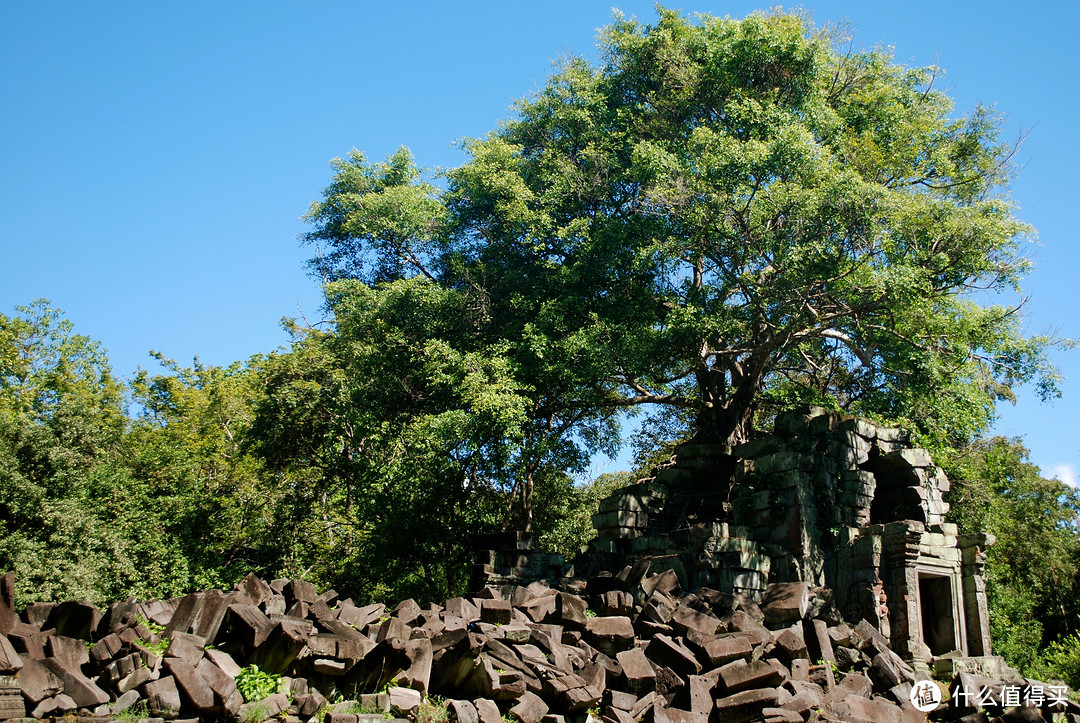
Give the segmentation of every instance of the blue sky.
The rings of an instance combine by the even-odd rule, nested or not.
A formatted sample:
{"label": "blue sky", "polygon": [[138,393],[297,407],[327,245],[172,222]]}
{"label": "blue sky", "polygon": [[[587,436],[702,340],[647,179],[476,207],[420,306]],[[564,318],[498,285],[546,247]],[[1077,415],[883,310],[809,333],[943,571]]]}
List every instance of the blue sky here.
{"label": "blue sky", "polygon": [[[330,178],[329,160],[357,147],[376,160],[405,144],[425,166],[454,166],[463,161],[454,141],[484,134],[511,114],[510,104],[544,83],[553,59],[569,54],[595,58],[595,30],[610,21],[612,5],[649,23],[656,16],[651,2],[570,2],[524,3],[214,2],[8,3],[0,10],[0,313],[44,296],[66,311],[78,330],[103,342],[122,377],[152,366],[151,348],[184,362],[229,363],[286,343],[277,321],[284,316],[319,317],[320,291],[302,267],[311,250],[298,246],[302,215]],[[1030,131],[1019,158],[1024,167],[1012,190],[1021,217],[1038,228],[1040,245],[1031,251],[1037,267],[1027,281],[1029,330],[1080,338],[1076,276],[1080,261],[1073,219],[1080,154],[1075,136],[1080,71],[1075,34],[1080,25],[1080,3],[1056,0],[1034,4],[1022,12],[1014,2],[819,2],[802,5],[818,23],[848,19],[858,47],[893,46],[897,60],[914,65],[939,64],[960,112],[984,101],[1007,115],[1010,133]],[[1080,462],[1080,364],[1078,351],[1055,357],[1066,378],[1063,398],[1050,406],[1023,392],[1016,407],[1002,406],[998,432],[1023,436],[1044,471],[1074,481]],[[705,1],[671,7],[739,18],[765,4]]]}

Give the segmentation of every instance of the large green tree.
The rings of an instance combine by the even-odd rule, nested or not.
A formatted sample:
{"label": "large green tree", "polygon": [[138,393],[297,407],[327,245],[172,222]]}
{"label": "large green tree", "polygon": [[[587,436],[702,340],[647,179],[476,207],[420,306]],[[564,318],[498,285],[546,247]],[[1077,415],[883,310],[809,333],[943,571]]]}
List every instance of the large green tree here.
{"label": "large green tree", "polygon": [[1013,290],[1028,267],[1021,253],[1030,229],[1015,217],[1006,193],[1014,147],[1001,139],[1002,120],[985,106],[957,116],[947,95],[936,86],[937,70],[903,67],[883,51],[850,52],[834,32],[813,29],[800,15],[776,12],[736,20],[703,16],[695,22],[663,9],[655,26],[619,18],[602,32],[600,65],[576,59],[563,63],[539,92],[518,104],[517,115],[488,136],[465,143],[469,161],[446,174],[443,186],[424,176],[404,149],[375,165],[358,153],[337,162],[335,178],[308,215],[314,227],[305,239],[321,248],[311,267],[324,279],[354,278],[374,287],[410,278],[459,293],[473,317],[468,336],[509,359],[517,382],[534,390],[530,418],[563,439],[604,429],[612,409],[649,404],[689,411],[698,436],[735,443],[748,437],[754,417],[793,401],[813,400],[914,425],[938,444],[960,445],[985,426],[996,403],[1018,383],[1035,380],[1051,394],[1055,375],[1044,357],[1049,338],[1023,336],[1016,306],[981,306],[974,295]]}

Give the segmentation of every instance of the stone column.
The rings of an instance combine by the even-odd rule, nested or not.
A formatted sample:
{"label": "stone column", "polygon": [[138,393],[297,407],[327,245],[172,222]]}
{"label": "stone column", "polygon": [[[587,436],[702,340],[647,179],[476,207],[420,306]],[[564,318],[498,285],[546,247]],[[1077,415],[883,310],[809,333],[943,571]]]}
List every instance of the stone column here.
{"label": "stone column", "polygon": [[995,535],[985,533],[967,535],[960,535],[958,540],[962,555],[962,602],[965,615],[968,649],[968,654],[974,656],[988,656],[992,655],[988,605],[985,582],[986,549],[996,541]]}

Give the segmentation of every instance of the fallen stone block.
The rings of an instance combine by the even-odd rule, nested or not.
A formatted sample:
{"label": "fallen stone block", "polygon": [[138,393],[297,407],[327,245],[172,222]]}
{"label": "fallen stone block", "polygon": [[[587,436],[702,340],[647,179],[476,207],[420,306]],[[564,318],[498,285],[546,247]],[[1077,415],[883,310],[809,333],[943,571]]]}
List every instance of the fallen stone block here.
{"label": "fallen stone block", "polygon": [[64,665],[58,660],[54,658],[46,658],[43,663],[54,675],[62,681],[64,693],[72,698],[80,708],[93,708],[109,702],[109,695],[93,681],[88,678],[77,668],[72,669]]}
{"label": "fallen stone block", "polygon": [[17,652],[8,639],[6,635],[0,634],[0,675],[15,675],[24,665]]}
{"label": "fallen stone block", "polygon": [[523,723],[540,723],[548,712],[548,706],[541,697],[530,692],[526,691],[518,700],[518,701],[509,711]]}
{"label": "fallen stone block", "polygon": [[258,646],[252,656],[252,660],[261,670],[273,674],[279,674],[284,672],[306,646],[308,636],[305,626],[289,620],[280,620],[273,628],[262,644]]}
{"label": "fallen stone block", "polygon": [[481,601],[480,616],[481,621],[497,625],[509,624],[513,618],[513,609],[509,600],[495,599],[486,599]]}
{"label": "fallen stone block", "polygon": [[337,621],[351,626],[358,631],[363,630],[368,625],[379,620],[385,612],[385,605],[381,604],[375,604],[359,607],[351,604],[347,605],[343,604],[339,606]]}
{"label": "fallen stone block", "polygon": [[149,710],[154,716],[168,720],[176,719],[180,711],[181,699],[174,677],[168,676],[147,683],[145,687]]}
{"label": "fallen stone block", "polygon": [[0,634],[6,634],[20,621],[14,610],[15,601],[14,598],[14,572],[9,572],[0,577]]}
{"label": "fallen stone block", "polygon": [[691,651],[677,641],[663,634],[658,634],[652,638],[645,650],[645,654],[648,659],[656,664],[670,668],[681,677],[697,674],[701,672],[701,666]]}
{"label": "fallen stone block", "polygon": [[111,715],[115,716],[129,709],[139,701],[141,697],[137,691],[133,690],[129,690],[117,698],[110,706],[110,711]]}
{"label": "fallen stone block", "polygon": [[297,696],[294,702],[297,709],[297,715],[303,717],[309,717],[313,715],[322,708],[328,704],[327,700],[318,690],[312,689],[306,695]]}
{"label": "fallen stone block", "polygon": [[102,618],[102,613],[87,601],[67,601],[57,605],[50,610],[48,618],[42,629],[54,629],[56,635],[90,641]]}
{"label": "fallen stone block", "polygon": [[447,710],[449,715],[450,723],[479,723],[479,718],[476,707],[469,701],[465,700],[449,699],[447,702]]}
{"label": "fallen stone block", "polygon": [[26,655],[37,660],[43,660],[45,656],[44,651],[44,636],[38,627],[26,623],[18,622],[7,632],[7,638],[17,653]]}
{"label": "fallen stone block", "polygon": [[172,634],[165,654],[167,658],[179,658],[191,666],[195,666],[203,657],[204,650],[206,646],[206,639],[198,635],[176,631]]}
{"label": "fallen stone block", "polygon": [[705,641],[702,647],[712,665],[718,667],[738,659],[749,660],[753,652],[753,647],[748,637],[736,635],[726,635]]}
{"label": "fallen stone block", "polygon": [[803,637],[801,628],[789,628],[774,636],[774,654],[782,661],[789,664],[796,659],[808,659],[808,653],[807,646]]}
{"label": "fallen stone block", "polygon": [[795,622],[803,619],[808,609],[810,600],[808,583],[803,582],[793,582],[789,583],[773,583],[768,586],[762,599],[761,609],[764,614],[764,621],[770,624]]}
{"label": "fallen stone block", "polygon": [[714,707],[713,690],[716,684],[716,678],[694,675],[688,678],[689,688],[690,712],[708,717]]}
{"label": "fallen stone block", "polygon": [[559,592],[556,597],[556,605],[555,616],[557,620],[565,629],[574,630],[584,630],[588,621],[586,602],[583,598],[567,593]]}
{"label": "fallen stone block", "polygon": [[433,661],[433,653],[430,641],[426,639],[407,640],[404,647],[404,656],[407,662],[407,666],[397,677],[401,686],[415,689],[425,697],[428,693]]}
{"label": "fallen stone block", "polygon": [[199,661],[194,669],[203,683],[214,694],[214,707],[229,713],[235,713],[235,709],[230,709],[238,691],[234,676],[229,674],[209,657],[205,657]]}
{"label": "fallen stone block", "polygon": [[837,662],[827,624],[822,620],[814,619],[803,622],[803,637],[806,644],[808,656],[811,660],[823,662]]}
{"label": "fallen stone block", "polygon": [[696,610],[685,605],[679,604],[668,621],[677,634],[685,636],[692,630],[704,636],[714,635],[720,627],[721,621],[713,615]]}
{"label": "fallen stone block", "polygon": [[80,670],[84,664],[88,663],[90,659],[86,641],[79,639],[56,635],[47,635],[45,639],[45,650],[46,658],[53,658],[70,670]]}
{"label": "fallen stone block", "polygon": [[399,712],[404,715],[409,715],[415,712],[420,706],[422,702],[422,696],[420,691],[410,688],[405,688],[397,686],[390,686],[387,690],[391,710]]}
{"label": "fallen stone block", "polygon": [[78,706],[72,698],[65,694],[60,694],[46,699],[37,704],[31,713],[31,718],[40,719],[58,717],[76,710]]}
{"label": "fallen stone block", "polygon": [[902,678],[897,667],[889,657],[880,653],[875,655],[869,668],[866,673],[873,685],[874,690],[882,694],[901,683]]}
{"label": "fallen stone block", "polygon": [[727,723],[748,723],[761,717],[763,709],[776,707],[779,695],[775,688],[747,690],[723,697],[716,701],[715,709],[717,720]]}
{"label": "fallen stone block", "polygon": [[816,685],[822,690],[826,692],[831,691],[835,685],[835,676],[832,667],[826,664],[820,665],[811,665],[808,671],[808,680]]}
{"label": "fallen stone block", "polygon": [[782,685],[785,681],[781,672],[767,663],[759,660],[755,660],[748,663],[740,660],[727,664],[719,669],[719,679],[726,696],[755,688],[772,688]]}
{"label": "fallen stone block", "polygon": [[235,679],[240,673],[242,669],[235,661],[231,655],[223,651],[215,649],[204,650],[204,657],[214,664],[230,677]]}
{"label": "fallen stone block", "polygon": [[795,711],[782,708],[762,708],[762,714],[764,723],[803,723],[804,717],[799,713]]}
{"label": "fallen stone block", "polygon": [[848,723],[902,723],[901,711],[899,707],[883,699],[878,698],[870,699],[855,695],[828,696],[822,709],[823,714]]}
{"label": "fallen stone block", "polygon": [[655,672],[641,648],[633,648],[626,651],[619,652],[616,657],[626,681],[626,690],[640,698],[655,689]]}
{"label": "fallen stone block", "polygon": [[629,617],[621,616],[590,617],[587,621],[585,631],[585,639],[594,647],[609,656],[614,656],[619,652],[633,647],[635,634],[632,622]]}
{"label": "fallen stone block", "polygon": [[485,698],[477,698],[472,702],[477,712],[479,723],[502,723],[502,716],[497,705],[493,700]]}
{"label": "fallen stone block", "polygon": [[197,673],[195,667],[183,659],[166,657],[164,661],[164,669],[174,678],[176,686],[180,693],[182,702],[186,701],[190,706],[201,713],[207,713],[213,711],[215,707],[215,702],[213,690],[207,684],[204,678]]}
{"label": "fallen stone block", "polygon": [[0,720],[6,720],[25,717],[26,713],[25,701],[23,697],[17,680],[14,676],[0,675]]}

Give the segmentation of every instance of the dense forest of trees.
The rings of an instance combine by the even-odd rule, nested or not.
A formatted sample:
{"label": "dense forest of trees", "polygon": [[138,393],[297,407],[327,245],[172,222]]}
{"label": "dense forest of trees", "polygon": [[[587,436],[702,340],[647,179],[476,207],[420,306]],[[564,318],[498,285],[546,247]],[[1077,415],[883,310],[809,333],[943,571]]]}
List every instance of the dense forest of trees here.
{"label": "dense forest of trees", "polygon": [[654,27],[618,19],[603,35],[603,63],[570,60],[496,132],[466,144],[468,162],[440,177],[428,177],[404,148],[379,164],[354,151],[308,214],[313,272],[325,284],[326,326],[289,325],[291,345],[225,368],[168,361],[125,382],[113,374],[103,349],[42,300],[0,316],[0,568],[17,570],[18,600],[160,596],[229,585],[246,575],[301,576],[359,599],[444,598],[464,589],[470,536],[507,527],[530,529],[545,547],[573,554],[587,539],[595,501],[627,477],[612,475],[576,485],[594,454],[618,449],[624,410],[648,409],[640,441],[642,459],[683,438],[743,441],[787,404],[812,402],[907,426],[949,466],[955,522],[999,536],[987,563],[994,631],[999,650],[1024,670],[1080,683],[1080,495],[1031,466],[1020,441],[985,437],[996,404],[1028,381],[1053,395],[1052,339],[1022,335],[1016,307],[975,304],[972,294],[1015,290],[1027,267],[1021,251],[1027,227],[1014,217],[1006,196],[1012,148],[999,139],[1000,120],[984,107],[956,117],[932,70],[903,68],[882,52],[842,53],[843,39],[784,12],[695,23],[665,10]]}

